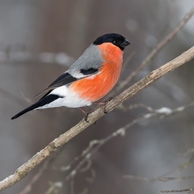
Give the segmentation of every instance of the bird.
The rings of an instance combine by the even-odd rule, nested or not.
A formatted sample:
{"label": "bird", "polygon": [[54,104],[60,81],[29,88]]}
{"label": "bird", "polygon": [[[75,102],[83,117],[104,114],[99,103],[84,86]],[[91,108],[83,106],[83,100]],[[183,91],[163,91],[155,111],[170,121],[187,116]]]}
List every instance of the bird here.
{"label": "bird", "polygon": [[130,43],[125,37],[120,34],[116,33],[107,33],[97,38],[70,67],[44,90],[45,94],[37,102],[26,108],[12,117],[11,120],[15,119],[28,112],[34,110],[59,107],[78,108],[89,106],[103,97],[113,88],[119,79],[123,61],[123,54],[125,47],[129,45]]}

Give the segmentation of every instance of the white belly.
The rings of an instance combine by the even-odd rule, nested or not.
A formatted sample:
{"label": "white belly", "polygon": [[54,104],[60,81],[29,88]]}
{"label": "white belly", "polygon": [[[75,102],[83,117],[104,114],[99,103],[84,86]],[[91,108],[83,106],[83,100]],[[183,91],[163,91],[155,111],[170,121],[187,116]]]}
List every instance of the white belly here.
{"label": "white belly", "polygon": [[50,94],[53,94],[61,96],[61,98],[59,98],[52,102],[48,104],[38,108],[36,109],[41,109],[50,108],[59,107],[63,106],[71,108],[77,108],[85,106],[90,106],[91,104],[92,103],[88,101],[83,99],[79,98],[77,94],[76,94],[72,91],[66,86],[62,86],[53,90]]}

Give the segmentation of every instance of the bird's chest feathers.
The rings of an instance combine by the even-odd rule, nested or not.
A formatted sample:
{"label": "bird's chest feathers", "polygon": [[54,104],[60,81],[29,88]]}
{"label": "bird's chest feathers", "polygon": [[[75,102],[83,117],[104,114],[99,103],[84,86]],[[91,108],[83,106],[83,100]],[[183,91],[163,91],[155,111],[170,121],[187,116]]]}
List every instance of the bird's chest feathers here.
{"label": "bird's chest feathers", "polygon": [[123,52],[121,49],[114,45],[110,43],[105,43],[103,44],[98,46],[101,53],[102,57],[104,61],[101,68],[100,67],[101,75],[105,76],[103,77],[111,80],[114,82],[116,79],[117,81],[120,74],[121,69],[123,60]]}
{"label": "bird's chest feathers", "polygon": [[122,65],[123,59],[123,51],[119,48],[111,43],[105,43],[101,45],[98,45],[100,51],[103,59],[104,59],[104,61],[111,64],[111,65],[115,64],[116,65]]}

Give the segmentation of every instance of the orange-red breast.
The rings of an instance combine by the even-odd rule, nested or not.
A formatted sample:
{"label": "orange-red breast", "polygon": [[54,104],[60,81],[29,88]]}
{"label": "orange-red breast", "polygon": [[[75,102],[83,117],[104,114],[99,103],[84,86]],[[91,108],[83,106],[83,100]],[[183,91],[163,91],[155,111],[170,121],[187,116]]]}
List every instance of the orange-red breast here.
{"label": "orange-red breast", "polygon": [[59,107],[64,106],[72,108],[76,108],[86,106],[90,106],[94,102],[100,99],[106,95],[114,86],[117,82],[119,78],[122,65],[123,61],[123,52],[126,46],[130,44],[128,40],[119,34],[114,33],[110,33],[101,36],[96,39],[85,51],[72,65],[69,69],[60,76],[52,83],[46,89],[48,92],[38,101],[34,104],[12,117],[13,120],[29,111],[36,109],[41,109]]}

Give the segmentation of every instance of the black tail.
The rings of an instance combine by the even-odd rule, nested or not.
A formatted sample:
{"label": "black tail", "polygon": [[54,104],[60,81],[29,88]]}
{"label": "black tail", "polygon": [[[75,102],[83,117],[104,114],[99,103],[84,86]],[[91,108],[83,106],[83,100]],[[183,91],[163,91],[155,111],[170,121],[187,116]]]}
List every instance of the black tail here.
{"label": "black tail", "polygon": [[12,119],[12,120],[17,118],[26,113],[32,110],[34,110],[34,109],[39,107],[39,100],[38,102],[30,106],[18,113],[10,119]]}
{"label": "black tail", "polygon": [[59,98],[61,98],[61,97],[57,95],[51,94],[52,95],[44,96],[46,97],[40,99],[39,101],[34,104],[30,106],[18,113],[10,119],[12,119],[12,120],[17,118],[26,113],[37,108],[41,107],[50,103]]}

